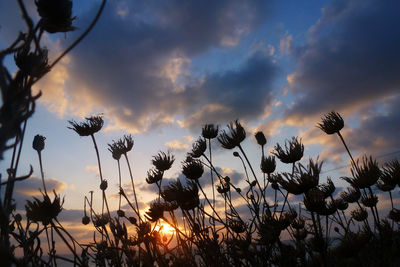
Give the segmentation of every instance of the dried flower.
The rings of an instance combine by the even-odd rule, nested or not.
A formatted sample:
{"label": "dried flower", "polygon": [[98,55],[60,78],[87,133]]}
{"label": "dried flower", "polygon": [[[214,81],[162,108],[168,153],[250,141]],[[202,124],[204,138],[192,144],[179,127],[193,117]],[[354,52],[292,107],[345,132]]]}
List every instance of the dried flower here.
{"label": "dried flower", "polygon": [[335,204],[337,208],[338,209],[342,211],[346,210],[348,208],[349,204],[342,198],[338,198],[334,200],[335,202]]}
{"label": "dried flower", "polygon": [[221,194],[223,194],[229,192],[230,188],[230,187],[229,183],[223,182],[221,184],[217,186],[217,192]]}
{"label": "dried flower", "polygon": [[199,179],[203,174],[204,170],[204,168],[202,162],[199,160],[193,160],[189,162],[184,162],[182,166],[182,172],[188,179],[195,180]]}
{"label": "dried flower", "polygon": [[290,140],[286,140],[285,143],[285,151],[278,143],[275,147],[273,152],[271,153],[273,154],[279,158],[281,162],[289,164],[294,163],[300,160],[303,156],[304,150],[304,146],[301,142],[297,137],[292,137],[292,139]]}
{"label": "dried flower", "polygon": [[192,151],[189,153],[188,153],[190,157],[194,158],[198,158],[202,156],[206,150],[207,147],[205,139],[201,138],[199,138],[194,144],[193,142]]}
{"label": "dried flower", "polygon": [[263,173],[270,174],[274,172],[276,168],[276,163],[275,158],[274,156],[270,156],[266,157],[263,156],[261,160],[261,162],[260,167]]}
{"label": "dried flower", "polygon": [[163,176],[163,172],[156,169],[152,169],[148,171],[147,174],[146,182],[149,184],[153,184],[158,182],[162,180]]}
{"label": "dried flower", "polygon": [[119,139],[117,142],[117,144],[122,154],[126,154],[128,152],[132,150],[134,143],[134,139],[133,141],[132,135],[124,135],[123,139]]}
{"label": "dried flower", "polygon": [[28,219],[34,222],[41,222],[45,225],[49,224],[53,219],[57,218],[58,214],[62,211],[62,207],[64,200],[61,201],[60,197],[54,192],[55,197],[52,203],[48,195],[43,194],[43,200],[39,200],[39,199],[34,197],[34,201],[30,201],[28,200],[25,206],[26,211],[26,215]]}
{"label": "dried flower", "polygon": [[110,217],[108,215],[104,214],[101,216],[97,216],[94,220],[93,222],[95,227],[103,227],[107,225],[110,221]]}
{"label": "dried flower", "polygon": [[76,28],[72,26],[72,22],[76,17],[72,17],[72,1],[68,0],[34,0],[37,7],[37,10],[41,18],[39,25],[46,31],[50,33],[63,32],[73,31]]}
{"label": "dried flower", "polygon": [[234,232],[238,234],[242,233],[246,231],[247,226],[242,220],[236,219],[229,219],[228,222],[228,227]]}
{"label": "dried flower", "polygon": [[398,222],[396,223],[400,222],[400,210],[395,208],[393,208],[389,213],[388,218],[389,218],[395,222]]}
{"label": "dried flower", "polygon": [[359,189],[358,188],[350,187],[346,189],[348,190],[346,191],[342,191],[340,195],[341,198],[348,203],[353,203],[357,201],[358,201],[361,196],[361,193]]}
{"label": "dried flower", "polygon": [[42,76],[46,73],[50,71],[50,68],[48,64],[48,53],[47,49],[40,49],[33,52],[29,52],[29,48],[25,49],[21,49],[14,55],[14,59],[16,64],[24,75],[29,75],[36,78]]}
{"label": "dried flower", "polygon": [[245,139],[246,135],[246,131],[238,121],[239,120],[235,120],[235,122],[231,122],[228,126],[229,131],[229,135],[224,129],[223,131],[218,138],[218,140],[221,144],[222,147],[226,149],[232,149],[238,146],[240,146],[240,143]]}
{"label": "dried flower", "polygon": [[267,142],[266,138],[263,132],[259,131],[255,134],[255,137],[257,142],[260,146],[264,146]]}
{"label": "dried flower", "polygon": [[216,126],[213,124],[206,124],[202,129],[202,136],[206,139],[212,139],[216,137],[217,137],[218,133],[218,125]]}
{"label": "dried flower", "polygon": [[368,217],[368,213],[365,209],[360,207],[361,208],[357,208],[357,209],[352,211],[351,214],[354,220],[359,221],[359,222],[362,221],[366,220]]}
{"label": "dried flower", "polygon": [[112,144],[108,144],[109,148],[107,149],[112,153],[112,157],[116,160],[119,161],[123,153],[123,151],[119,145],[118,146],[118,142],[113,141],[113,143]]}
{"label": "dried flower", "polygon": [[325,196],[325,198],[332,196],[336,188],[330,177],[327,178],[327,183],[325,184],[320,185],[319,188],[324,194]]}
{"label": "dried flower", "polygon": [[36,135],[34,138],[32,146],[37,152],[41,152],[45,147],[45,141],[46,137],[40,135]]}
{"label": "dried flower", "polygon": [[372,157],[368,158],[369,157],[364,156],[362,166],[360,166],[359,161],[352,165],[351,172],[353,177],[340,177],[349,183],[354,187],[360,189],[362,189],[373,186],[379,178],[381,174],[377,161],[372,159]]}
{"label": "dried flower", "polygon": [[316,126],[319,128],[327,134],[330,135],[335,133],[339,133],[339,132],[344,126],[344,122],[342,118],[339,113],[332,111],[324,116],[322,119],[322,123],[320,123]]}
{"label": "dried flower", "polygon": [[158,170],[162,172],[166,171],[166,170],[170,169],[175,159],[176,158],[172,155],[171,155],[169,151],[167,153],[163,152],[160,151],[157,155],[153,157],[152,162],[152,163],[156,168]]}
{"label": "dried flower", "polygon": [[164,204],[160,202],[154,202],[150,204],[150,208],[149,209],[146,213],[145,217],[152,222],[154,222],[162,218],[163,217],[164,209]]}
{"label": "dried flower", "polygon": [[198,193],[198,188],[196,184],[192,181],[188,181],[186,188],[182,184],[178,178],[175,182],[171,182],[167,187],[165,187],[161,193],[161,195],[165,201],[170,202],[176,202],[180,208],[184,210],[188,210],[193,209],[200,204]]}
{"label": "dried flower", "polygon": [[312,188],[314,189],[311,189],[306,193],[305,194],[303,202],[307,209],[308,210],[312,212],[316,212],[318,213],[324,211],[326,204],[324,196],[324,193],[317,188]]}
{"label": "dried flower", "polygon": [[360,202],[366,207],[370,207],[369,208],[376,206],[378,202],[378,197],[375,195],[363,195],[361,198]]}
{"label": "dried flower", "polygon": [[304,228],[305,224],[305,220],[303,218],[300,217],[296,218],[296,219],[292,221],[291,225],[294,229],[299,230]]}
{"label": "dried flower", "polygon": [[380,190],[385,191],[389,191],[393,190],[397,183],[398,184],[400,185],[400,165],[399,161],[395,160],[392,160],[384,165],[384,167],[381,173],[380,179],[377,181],[376,185]]}
{"label": "dried flower", "polygon": [[123,210],[119,209],[118,211],[117,209],[117,213],[118,217],[125,217],[125,212]]}
{"label": "dried flower", "polygon": [[90,117],[86,117],[84,122],[78,123],[76,121],[72,120],[68,121],[72,127],[66,127],[73,130],[81,136],[90,136],[99,131],[100,131],[103,126],[104,122],[104,121],[101,116],[92,116]]}

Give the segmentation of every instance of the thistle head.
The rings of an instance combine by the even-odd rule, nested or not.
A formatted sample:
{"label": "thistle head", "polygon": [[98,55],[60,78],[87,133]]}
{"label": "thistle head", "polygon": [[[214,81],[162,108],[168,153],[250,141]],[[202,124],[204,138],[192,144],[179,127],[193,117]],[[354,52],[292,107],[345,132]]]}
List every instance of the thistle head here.
{"label": "thistle head", "polygon": [[45,139],[47,138],[41,135],[36,135],[34,138],[32,145],[33,149],[34,149],[38,152],[41,152],[45,147]]}
{"label": "thistle head", "polygon": [[47,194],[43,194],[43,200],[36,198],[32,201],[28,200],[25,206],[27,219],[36,222],[42,222],[43,225],[48,225],[52,220],[57,218],[58,214],[62,211],[62,207],[64,200],[61,201],[60,197],[54,192],[55,197],[52,202]]}
{"label": "thistle head", "polygon": [[223,130],[223,131],[218,138],[218,140],[221,144],[222,147],[226,149],[232,149],[238,146],[240,146],[240,143],[245,139],[246,135],[246,131],[238,121],[239,120],[235,120],[235,122],[232,122],[228,125],[229,133],[225,130]]}
{"label": "thistle head", "polygon": [[36,78],[40,77],[50,71],[50,67],[48,64],[48,53],[47,49],[40,49],[34,52],[30,52],[28,47],[27,49],[22,49],[17,52],[14,56],[15,63],[24,75],[29,75]]}
{"label": "thistle head", "polygon": [[275,158],[274,156],[270,156],[266,157],[263,156],[261,160],[261,162],[260,167],[263,173],[270,174],[274,172],[276,168],[276,163]]}
{"label": "thistle head", "polygon": [[321,123],[318,123],[317,127],[319,128],[327,134],[330,135],[335,133],[339,133],[339,132],[344,126],[344,122],[342,118],[339,113],[332,111],[324,116]]}
{"label": "thistle head", "polygon": [[50,33],[63,32],[73,31],[76,28],[72,26],[72,21],[76,18],[72,16],[72,0],[56,0],[58,1],[50,0],[35,0],[35,5],[36,3],[38,13],[41,18],[39,24],[42,29]]}
{"label": "thistle head", "polygon": [[214,124],[207,124],[203,126],[202,130],[202,134],[203,138],[208,139],[213,139],[217,137],[218,135],[219,128],[218,124],[216,127]]}
{"label": "thistle head", "polygon": [[324,193],[325,197],[326,198],[332,196],[336,188],[330,177],[328,177],[326,183],[319,186],[320,190]]}
{"label": "thistle head", "polygon": [[272,155],[273,154],[280,159],[280,161],[287,164],[294,163],[298,161],[303,157],[304,151],[304,146],[301,142],[301,138],[300,140],[296,137],[292,137],[292,139],[290,140],[286,140],[285,143],[285,149],[284,149],[278,144],[274,147],[274,151],[272,151]]}
{"label": "thistle head", "polygon": [[359,222],[366,220],[368,217],[368,213],[364,208],[361,207],[357,208],[358,209],[352,211],[351,214],[353,219]]}
{"label": "thistle head", "polygon": [[376,160],[374,160],[370,157],[364,156],[362,164],[359,163],[359,159],[355,164],[352,164],[351,172],[353,177],[340,177],[344,180],[351,184],[354,188],[363,189],[370,187],[375,184],[380,177],[381,171]]}
{"label": "thistle head", "polygon": [[354,203],[354,202],[358,201],[361,196],[361,193],[359,189],[353,187],[349,187],[348,189],[347,187],[347,191],[342,191],[340,194],[340,196],[345,202],[350,203]]}
{"label": "thistle head", "polygon": [[188,153],[190,157],[195,158],[199,158],[203,155],[207,148],[206,142],[205,139],[204,139],[200,137],[195,143],[193,143],[192,147],[192,151]]}
{"label": "thistle head", "polygon": [[324,211],[326,206],[326,203],[323,192],[321,191],[317,188],[313,188],[306,192],[305,195],[303,202],[308,211],[319,213]]}
{"label": "thistle head", "polygon": [[172,155],[171,155],[169,151],[166,153],[161,151],[155,156],[153,156],[152,163],[158,171],[164,172],[165,171],[171,168],[172,165],[175,159],[176,158]]}
{"label": "thistle head", "polygon": [[104,121],[101,115],[97,116],[86,117],[84,121],[79,123],[73,120],[68,121],[71,126],[72,127],[66,127],[73,130],[79,135],[82,136],[90,136],[99,131],[100,131],[104,124]]}
{"label": "thistle head", "polygon": [[152,169],[148,171],[147,174],[146,182],[149,184],[153,184],[158,182],[162,180],[163,176],[163,172],[156,169]]}
{"label": "thistle head", "polygon": [[149,210],[146,212],[145,216],[149,221],[154,222],[162,218],[165,209],[164,208],[164,203],[162,203],[157,201],[152,203],[151,202]]}
{"label": "thistle head", "polygon": [[188,162],[184,162],[182,166],[182,172],[188,179],[195,180],[199,179],[203,174],[204,170],[204,169],[203,165],[201,161],[196,159],[197,160],[192,160]]}
{"label": "thistle head", "polygon": [[109,148],[108,149],[111,153],[113,158],[118,161],[121,157],[123,153],[123,151],[119,145],[118,142],[113,141],[113,143],[109,144],[108,145]]}

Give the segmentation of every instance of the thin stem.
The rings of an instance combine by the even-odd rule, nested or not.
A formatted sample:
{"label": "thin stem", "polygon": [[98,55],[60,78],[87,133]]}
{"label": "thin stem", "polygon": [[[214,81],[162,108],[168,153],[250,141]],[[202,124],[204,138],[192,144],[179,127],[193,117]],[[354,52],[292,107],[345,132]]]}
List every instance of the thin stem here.
{"label": "thin stem", "polygon": [[340,132],[339,130],[337,133],[346,149],[349,155],[354,166],[357,167],[355,162],[345,141],[343,137]]}
{"label": "thin stem", "polygon": [[130,164],[126,153],[124,155],[127,163],[130,176],[132,187],[133,192],[134,194],[134,198],[137,210],[137,215],[138,213],[139,220],[141,220],[139,209],[137,198],[137,197],[134,184],[132,172]]}
{"label": "thin stem", "polygon": [[38,151],[38,155],[40,167],[41,175],[43,186],[45,193],[46,196],[47,194],[46,186],[45,184],[44,177],[44,173],[42,163],[41,151]]}

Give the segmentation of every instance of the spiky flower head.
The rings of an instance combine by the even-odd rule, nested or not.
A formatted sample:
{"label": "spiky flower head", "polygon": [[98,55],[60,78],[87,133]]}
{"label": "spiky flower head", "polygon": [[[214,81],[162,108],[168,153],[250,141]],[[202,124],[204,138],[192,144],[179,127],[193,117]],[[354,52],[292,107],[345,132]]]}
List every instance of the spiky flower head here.
{"label": "spiky flower head", "polygon": [[233,122],[229,122],[231,123],[227,126],[229,130],[229,135],[226,130],[223,130],[223,131],[218,138],[218,140],[221,144],[222,147],[226,149],[232,149],[238,146],[240,146],[240,143],[244,140],[246,136],[246,132],[245,130],[239,122],[240,121],[236,120]]}
{"label": "spiky flower head", "polygon": [[368,213],[364,208],[361,207],[357,208],[358,209],[352,211],[351,214],[353,219],[360,222],[361,221],[363,221],[367,219],[368,217]]}
{"label": "spiky flower head", "polygon": [[377,205],[378,201],[378,197],[374,194],[372,195],[364,195],[362,196],[360,202],[366,207],[370,207],[368,208],[375,207]]}
{"label": "spiky flower head", "polygon": [[50,68],[48,64],[48,53],[47,49],[39,49],[34,52],[30,52],[28,48],[19,50],[14,56],[14,59],[16,64],[24,75],[29,75],[36,78],[40,77],[50,71]]}
{"label": "spiky flower head", "polygon": [[330,135],[335,133],[339,133],[339,132],[344,126],[344,122],[342,118],[339,113],[332,111],[324,116],[321,123],[318,123],[317,127],[319,128],[327,134]]}
{"label": "spiky flower head", "polygon": [[111,153],[113,158],[118,161],[121,157],[123,153],[123,151],[119,145],[118,146],[118,142],[113,141],[113,143],[107,145],[110,147],[108,149]]}
{"label": "spiky flower head", "polygon": [[132,150],[134,143],[134,141],[132,135],[128,134],[130,135],[124,135],[124,137],[123,138],[118,140],[117,143],[118,146],[122,153],[122,154],[126,154],[128,152]]}
{"label": "spiky flower head", "polygon": [[328,177],[326,183],[319,186],[320,190],[324,193],[325,197],[326,198],[332,196],[336,188],[330,177]]}
{"label": "spiky flower head", "polygon": [[182,172],[188,179],[195,180],[199,179],[203,174],[204,170],[204,169],[203,165],[201,161],[196,159],[197,160],[192,160],[188,162],[184,162],[182,166]]}
{"label": "spiky flower head", "polygon": [[175,159],[176,158],[172,155],[171,155],[169,151],[166,153],[161,151],[155,156],[153,156],[152,163],[156,168],[158,170],[162,172],[166,171],[166,170],[170,169]]}
{"label": "spiky flower head", "polygon": [[190,210],[196,208],[200,203],[198,193],[198,188],[195,182],[189,181],[186,187],[183,186],[179,179],[175,180],[177,181],[172,182],[167,186],[165,187],[161,193],[161,195],[165,201],[170,202],[176,202],[181,209],[185,210]]}
{"label": "spiky flower head", "polygon": [[305,206],[309,211],[318,213],[324,211],[324,210],[326,206],[326,202],[324,197],[324,193],[317,188],[312,188],[314,189],[309,190],[305,195],[303,202]]}
{"label": "spiky flower head", "polygon": [[353,203],[357,201],[358,201],[361,196],[361,193],[359,189],[358,188],[350,187],[346,189],[348,190],[347,191],[343,191],[340,193],[340,197],[345,201],[348,203]]}
{"label": "spiky flower head", "polygon": [[72,26],[72,21],[76,18],[72,16],[72,0],[34,0],[37,7],[37,10],[41,18],[39,24],[42,29],[50,33],[63,32],[73,31],[76,28]]}
{"label": "spiky flower head", "polygon": [[286,140],[285,143],[285,150],[278,144],[274,147],[274,151],[272,151],[272,155],[273,154],[279,158],[281,162],[288,164],[297,162],[298,161],[303,157],[304,151],[304,146],[301,142],[301,138],[300,140],[296,137],[292,137],[292,139],[290,140]]}
{"label": "spiky flower head", "polygon": [[146,182],[149,184],[153,184],[158,182],[162,180],[163,176],[163,172],[156,169],[152,169],[148,171],[147,174]]}
{"label": "spiky flower head", "polygon": [[349,206],[348,202],[347,202],[342,198],[338,198],[334,200],[335,202],[335,206],[336,204],[337,209],[342,211],[346,210]]}
{"label": "spiky flower head", "polygon": [[259,131],[255,133],[255,137],[257,142],[260,146],[264,146],[267,142],[266,138],[263,132],[261,131]]}
{"label": "spiky flower head", "polygon": [[390,191],[394,189],[397,183],[400,187],[400,164],[398,160],[392,160],[384,165],[384,167],[381,173],[380,179],[377,181],[376,185],[380,190],[385,191]]}
{"label": "spiky flower head", "polygon": [[263,173],[270,174],[274,172],[276,168],[276,164],[275,157],[273,156],[269,156],[265,157],[263,156],[261,160],[261,162],[260,167]]}
{"label": "spiky flower head", "polygon": [[57,218],[58,214],[62,211],[62,207],[64,200],[61,201],[60,197],[54,192],[55,197],[52,202],[47,194],[43,194],[43,201],[35,197],[33,201],[28,200],[25,206],[27,219],[34,222],[42,222],[43,225],[48,225],[52,220]]}
{"label": "spiky flower head", "polygon": [[79,135],[82,136],[90,136],[99,131],[100,131],[104,124],[104,121],[101,115],[97,115],[99,116],[95,116],[87,117],[86,116],[85,121],[79,123],[73,120],[68,121],[69,123],[72,127],[66,127],[73,130]]}
{"label": "spiky flower head", "polygon": [[228,222],[228,227],[234,232],[238,234],[245,232],[247,228],[247,226],[242,220],[238,219],[229,219]]}
{"label": "spiky flower head", "polygon": [[376,160],[374,160],[370,157],[364,156],[362,164],[360,164],[358,159],[355,164],[352,164],[351,172],[353,177],[340,177],[344,180],[351,184],[354,188],[363,189],[370,187],[375,184],[381,175],[381,171]]}
{"label": "spiky flower head", "polygon": [[41,135],[36,135],[34,138],[32,145],[33,149],[34,149],[38,152],[41,152],[45,147],[45,139],[47,138]]}
{"label": "spiky flower head", "polygon": [[217,137],[219,128],[218,124],[216,127],[214,124],[206,124],[202,129],[202,134],[203,138],[208,139],[213,139]]}
{"label": "spiky flower head", "polygon": [[192,147],[192,151],[188,153],[190,157],[194,158],[198,158],[202,156],[206,150],[207,149],[206,140],[200,137],[195,143],[193,143]]}
{"label": "spiky flower head", "polygon": [[145,216],[149,221],[154,222],[162,218],[163,217],[164,209],[164,204],[160,202],[157,201],[152,203],[151,202],[149,210],[146,212]]}

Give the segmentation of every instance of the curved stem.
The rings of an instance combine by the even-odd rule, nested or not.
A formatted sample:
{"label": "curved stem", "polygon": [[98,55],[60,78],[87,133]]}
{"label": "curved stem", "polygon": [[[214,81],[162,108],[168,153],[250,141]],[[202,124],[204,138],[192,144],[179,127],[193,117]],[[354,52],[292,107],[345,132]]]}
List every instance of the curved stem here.
{"label": "curved stem", "polygon": [[42,163],[41,151],[38,151],[38,155],[40,167],[42,181],[44,190],[46,195],[47,195],[46,185],[45,184],[44,177],[44,173]]}
{"label": "curved stem", "polygon": [[124,155],[127,163],[130,176],[132,187],[133,192],[134,194],[134,198],[137,210],[137,212],[140,222],[141,220],[139,209],[137,198],[137,197],[134,184],[132,172],[130,164],[126,153]]}
{"label": "curved stem", "polygon": [[349,155],[354,166],[357,168],[357,166],[347,145],[343,137],[340,132],[339,130],[337,133],[346,149]]}

